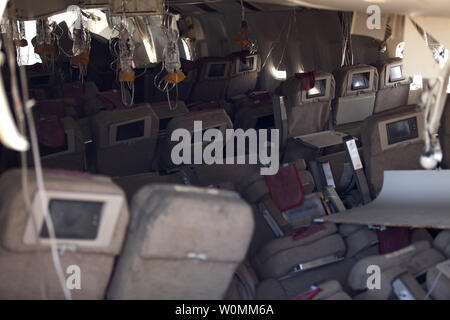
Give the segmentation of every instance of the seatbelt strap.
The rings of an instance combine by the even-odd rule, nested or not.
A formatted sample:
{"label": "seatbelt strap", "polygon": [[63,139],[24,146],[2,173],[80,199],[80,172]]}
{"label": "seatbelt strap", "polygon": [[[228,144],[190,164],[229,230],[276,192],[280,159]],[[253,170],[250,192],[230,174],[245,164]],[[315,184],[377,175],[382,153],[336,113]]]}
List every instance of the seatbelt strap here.
{"label": "seatbelt strap", "polygon": [[291,300],[313,300],[315,296],[317,296],[320,292],[324,291],[320,288],[315,286],[312,286],[310,290],[305,293],[303,293],[290,299]]}
{"label": "seatbelt strap", "polygon": [[354,137],[350,136],[343,137],[345,147],[351,161],[353,169],[354,175],[356,177],[356,181],[358,189],[361,192],[363,204],[367,204],[372,200],[371,197],[370,192],[362,163]]}

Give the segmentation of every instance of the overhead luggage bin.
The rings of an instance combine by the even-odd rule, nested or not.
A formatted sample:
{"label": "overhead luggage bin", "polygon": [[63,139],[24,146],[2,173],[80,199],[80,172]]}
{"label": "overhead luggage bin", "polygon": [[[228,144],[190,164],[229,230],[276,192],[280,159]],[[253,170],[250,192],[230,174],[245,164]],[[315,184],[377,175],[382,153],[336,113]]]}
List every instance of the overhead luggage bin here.
{"label": "overhead luggage bin", "polygon": [[367,205],[325,217],[323,221],[337,223],[401,227],[450,229],[450,214],[448,210],[450,203],[450,170],[431,171],[427,170],[406,170],[402,171],[384,171],[384,185],[378,197],[372,202]]}

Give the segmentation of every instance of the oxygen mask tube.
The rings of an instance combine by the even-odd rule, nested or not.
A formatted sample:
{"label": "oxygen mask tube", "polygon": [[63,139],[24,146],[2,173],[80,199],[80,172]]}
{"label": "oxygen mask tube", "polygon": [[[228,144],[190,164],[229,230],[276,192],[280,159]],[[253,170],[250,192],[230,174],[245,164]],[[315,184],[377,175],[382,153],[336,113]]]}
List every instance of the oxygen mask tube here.
{"label": "oxygen mask tube", "polygon": [[250,39],[249,36],[249,31],[248,22],[246,21],[245,12],[245,8],[243,4],[243,1],[241,0],[241,5],[242,15],[241,22],[240,31],[238,35],[235,40],[235,42],[239,45],[240,45],[242,51],[247,50],[251,54],[255,54],[257,51],[257,45],[256,40]]}
{"label": "oxygen mask tube", "polygon": [[[155,87],[161,91],[166,93],[170,110],[176,109],[178,105],[178,83],[182,82],[186,77],[182,71],[178,44],[179,38],[179,33],[177,25],[177,16],[167,12],[163,17],[162,26],[167,41],[163,56],[163,63],[161,71],[155,76]],[[175,100],[175,106],[173,109],[171,102],[169,93],[174,87],[176,91]],[[167,74],[161,79],[163,73]]]}
{"label": "oxygen mask tube", "polygon": [[87,74],[87,67],[89,63],[90,45],[91,39],[90,32],[85,28],[84,23],[83,15],[81,9],[77,6],[69,6],[68,12],[74,12],[77,16],[76,20],[75,20],[71,34],[73,42],[71,63],[72,67],[79,69],[79,74],[80,82],[84,82],[84,78]]}
{"label": "oxygen mask tube", "polygon": [[[121,24],[118,28],[119,33],[118,42],[118,78],[120,83],[121,89],[122,101],[124,105],[128,106],[132,106],[134,103],[134,94],[135,86],[134,88],[135,73],[133,69],[134,65],[134,51],[135,47],[132,35],[134,31],[134,26],[131,20],[124,17],[123,16]],[[131,99],[127,102],[127,91],[131,94]]]}
{"label": "oxygen mask tube", "polygon": [[36,45],[34,49],[35,53],[39,54],[42,61],[43,65],[50,69],[52,72],[54,69],[55,47],[53,43],[53,38],[50,25],[48,19],[49,18],[45,18],[36,20]]}

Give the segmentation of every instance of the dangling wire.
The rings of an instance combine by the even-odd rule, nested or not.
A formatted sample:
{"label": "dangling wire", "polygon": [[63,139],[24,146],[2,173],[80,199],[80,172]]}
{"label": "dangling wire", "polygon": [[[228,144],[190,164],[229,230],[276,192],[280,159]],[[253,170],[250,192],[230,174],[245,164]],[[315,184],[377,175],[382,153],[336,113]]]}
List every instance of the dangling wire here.
{"label": "dangling wire", "polygon": [[[59,282],[66,299],[71,299],[70,291],[66,287],[64,275],[59,257],[56,241],[56,238],[51,217],[46,206],[47,202],[43,180],[39,154],[39,150],[31,107],[34,103],[28,101],[28,90],[26,80],[25,70],[23,66],[20,68],[21,82],[25,104],[25,114],[28,121],[33,155],[35,162],[35,169],[39,195],[40,195],[41,208],[45,218],[45,222],[48,228],[52,259]],[[40,251],[40,242],[35,212],[32,211],[28,184],[28,171],[26,161],[26,152],[21,152],[22,172],[22,189],[26,208],[31,219],[36,238],[36,252],[39,264],[41,268],[41,276],[45,279],[41,286],[41,292],[43,299],[47,298],[46,282],[45,270],[43,270],[44,264]],[[23,111],[24,107],[19,94],[14,53],[12,38],[7,44],[8,61],[11,77],[11,88],[14,105],[14,109],[19,125],[19,130],[25,134],[25,119]]]}
{"label": "dangling wire", "polygon": [[347,65],[352,65],[354,62],[353,50],[352,46],[351,35],[351,26],[352,14],[350,13],[342,12],[340,16],[341,20],[342,28],[343,43],[342,48],[342,54],[341,67]]}

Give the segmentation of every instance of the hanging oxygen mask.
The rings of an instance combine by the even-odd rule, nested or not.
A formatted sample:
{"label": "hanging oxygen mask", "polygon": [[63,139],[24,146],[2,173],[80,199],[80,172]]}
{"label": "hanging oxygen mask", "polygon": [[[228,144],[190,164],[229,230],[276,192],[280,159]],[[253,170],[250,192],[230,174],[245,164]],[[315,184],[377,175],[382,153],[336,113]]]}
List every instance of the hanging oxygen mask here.
{"label": "hanging oxygen mask", "polygon": [[119,81],[121,90],[122,103],[127,106],[132,106],[134,103],[134,92],[135,90],[134,81],[136,77],[134,70],[134,54],[135,46],[133,36],[135,30],[135,26],[132,19],[124,17],[113,17],[112,21],[113,29],[118,32],[118,36],[110,39],[110,50],[112,55],[117,58],[111,64],[116,66],[116,68],[112,67],[113,70],[117,72],[117,77]]}
{"label": "hanging oxygen mask", "polygon": [[[177,24],[178,16],[169,13],[163,14],[162,28],[166,37],[166,45],[163,56],[163,63],[161,71],[154,78],[156,88],[162,92],[166,92],[169,106],[170,109],[172,109],[169,92],[175,88],[176,92],[175,101],[175,108],[177,107],[178,93],[178,84],[186,78],[185,74],[181,71],[181,64],[178,44],[179,36],[179,32]],[[163,73],[166,76],[162,77]]]}
{"label": "hanging oxygen mask", "polygon": [[74,5],[69,7],[67,11],[73,13],[77,15],[76,19],[71,29],[70,35],[73,41],[72,53],[71,62],[71,66],[79,69],[79,74],[80,80],[82,83],[84,78],[87,74],[87,67],[89,63],[90,46],[91,38],[90,33],[85,26],[85,21],[81,9],[77,6]]}
{"label": "hanging oxygen mask", "polygon": [[23,21],[12,20],[13,32],[13,41],[15,46],[18,47],[24,47],[28,46],[28,43],[26,39],[25,29],[25,25]]}
{"label": "hanging oxygen mask", "polygon": [[241,51],[248,51],[250,55],[251,54],[255,54],[257,51],[257,44],[256,40],[252,39],[249,38],[249,29],[248,24],[246,20],[245,13],[245,8],[242,0],[241,1],[241,22],[240,31],[238,35],[235,40],[236,43],[241,46]]}
{"label": "hanging oxygen mask", "polygon": [[42,61],[43,66],[44,66],[52,71],[54,70],[55,53],[54,38],[49,22],[48,18],[45,18],[36,20],[36,45],[34,48],[35,52],[39,55]]}

